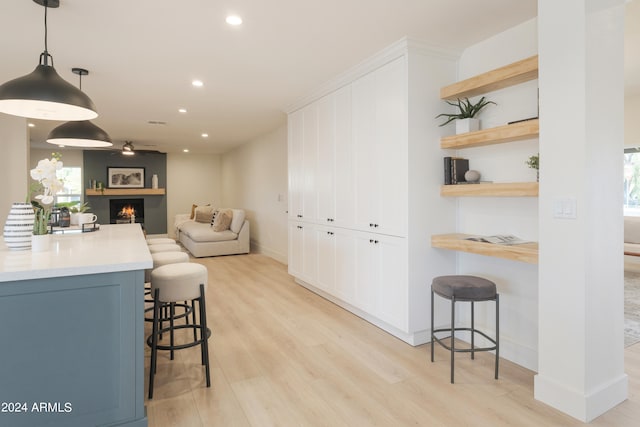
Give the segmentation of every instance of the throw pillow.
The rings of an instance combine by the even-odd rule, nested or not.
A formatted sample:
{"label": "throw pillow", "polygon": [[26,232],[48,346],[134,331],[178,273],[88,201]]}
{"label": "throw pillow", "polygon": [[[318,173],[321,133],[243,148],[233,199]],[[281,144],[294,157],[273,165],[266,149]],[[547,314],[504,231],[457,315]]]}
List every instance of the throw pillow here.
{"label": "throw pillow", "polygon": [[232,219],[232,210],[222,210],[217,213],[216,218],[212,226],[214,232],[218,232],[228,230],[230,226]]}
{"label": "throw pillow", "polygon": [[195,209],[195,215],[194,219],[196,222],[205,223],[210,223],[213,213],[213,208],[210,206],[200,206]]}
{"label": "throw pillow", "polygon": [[213,226],[216,218],[219,212],[219,209],[214,209],[213,213],[212,214],[211,223],[210,221],[210,226]]}
{"label": "throw pillow", "polygon": [[191,213],[189,218],[193,220],[195,216],[195,211],[198,206],[210,206],[210,204],[204,205],[202,205],[192,204]]}

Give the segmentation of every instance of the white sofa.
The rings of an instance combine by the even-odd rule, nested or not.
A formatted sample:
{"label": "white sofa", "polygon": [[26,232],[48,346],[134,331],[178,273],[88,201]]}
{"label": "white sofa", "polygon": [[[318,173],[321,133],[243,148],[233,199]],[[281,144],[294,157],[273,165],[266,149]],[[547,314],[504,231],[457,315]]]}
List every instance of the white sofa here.
{"label": "white sofa", "polygon": [[209,257],[222,255],[245,254],[250,252],[250,231],[249,222],[245,217],[245,211],[241,209],[230,209],[233,213],[230,228],[224,231],[214,231],[210,223],[199,222],[194,219],[190,219],[191,214],[180,214],[176,215],[174,224],[177,238],[190,253],[195,257]]}
{"label": "white sofa", "polygon": [[640,217],[628,216],[624,216],[624,253],[640,254]]}

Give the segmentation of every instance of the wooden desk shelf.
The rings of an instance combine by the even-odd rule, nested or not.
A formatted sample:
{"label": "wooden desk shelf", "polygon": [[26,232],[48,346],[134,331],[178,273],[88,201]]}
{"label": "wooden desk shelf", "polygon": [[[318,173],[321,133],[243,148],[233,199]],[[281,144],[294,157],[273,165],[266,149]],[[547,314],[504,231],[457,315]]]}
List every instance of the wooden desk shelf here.
{"label": "wooden desk shelf", "polygon": [[460,98],[471,97],[529,81],[538,78],[538,55],[507,65],[441,88],[440,97],[443,99],[453,100]]}
{"label": "wooden desk shelf", "polygon": [[471,253],[534,264],[538,264],[538,243],[529,243],[517,245],[502,245],[466,240],[469,237],[473,237],[473,235],[467,234],[454,233],[450,234],[435,235],[431,237],[431,247]]}
{"label": "wooden desk shelf", "polygon": [[125,196],[142,195],[140,196],[149,195],[165,195],[165,189],[163,188],[156,189],[148,188],[106,188],[103,190],[85,189],[85,196]]}
{"label": "wooden desk shelf", "polygon": [[446,197],[470,196],[473,197],[538,197],[539,185],[537,182],[521,182],[519,183],[491,183],[469,184],[442,185],[440,195]]}
{"label": "wooden desk shelf", "polygon": [[534,138],[538,137],[539,131],[539,118],[522,122],[467,133],[442,137],[440,145],[442,149],[459,149],[484,146]]}

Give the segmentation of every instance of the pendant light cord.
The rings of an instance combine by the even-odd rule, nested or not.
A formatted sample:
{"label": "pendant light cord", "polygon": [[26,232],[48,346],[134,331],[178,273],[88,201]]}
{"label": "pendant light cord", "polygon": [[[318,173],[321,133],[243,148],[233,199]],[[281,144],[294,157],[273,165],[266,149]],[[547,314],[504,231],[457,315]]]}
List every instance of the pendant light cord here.
{"label": "pendant light cord", "polygon": [[47,18],[48,4],[48,0],[44,0],[44,6],[45,10],[44,19],[44,44],[45,48],[43,53],[40,56],[40,64],[47,66],[49,58],[51,59],[51,66],[53,66],[53,58],[49,55],[48,50],[48,31]]}

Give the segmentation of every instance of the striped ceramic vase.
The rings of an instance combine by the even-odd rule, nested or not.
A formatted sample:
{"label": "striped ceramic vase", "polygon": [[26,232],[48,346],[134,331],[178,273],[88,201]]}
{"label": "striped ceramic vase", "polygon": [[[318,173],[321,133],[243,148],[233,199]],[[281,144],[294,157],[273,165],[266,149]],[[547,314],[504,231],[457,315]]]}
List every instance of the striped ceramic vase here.
{"label": "striped ceramic vase", "polygon": [[3,233],[6,246],[11,250],[27,250],[31,249],[31,237],[33,232],[34,216],[34,211],[31,203],[13,203],[5,224]]}

